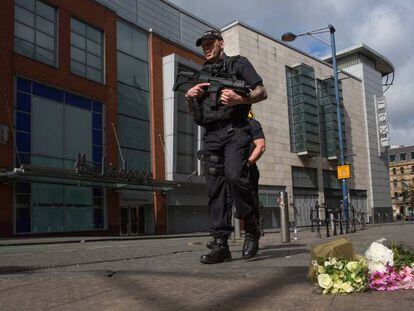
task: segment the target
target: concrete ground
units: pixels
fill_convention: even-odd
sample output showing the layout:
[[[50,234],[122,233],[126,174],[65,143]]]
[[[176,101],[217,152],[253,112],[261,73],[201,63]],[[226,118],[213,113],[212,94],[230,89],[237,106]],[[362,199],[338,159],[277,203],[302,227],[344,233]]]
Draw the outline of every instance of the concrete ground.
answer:
[[[71,238],[49,239],[0,240],[0,310],[305,310],[414,310],[414,291],[378,292],[369,291],[360,294],[329,296],[320,295],[316,288],[307,282],[306,276],[311,246],[334,238],[317,238],[315,234],[308,230],[299,232],[299,239],[282,245],[279,233],[268,233],[261,240],[261,247],[257,256],[249,261],[241,259],[242,238],[231,244],[233,261],[215,265],[201,265],[198,258],[206,252],[205,244],[210,238],[205,236],[191,236],[155,239],[87,239]],[[372,241],[384,237],[390,240],[402,241],[414,248],[414,224],[405,223],[370,227],[354,234],[344,235],[354,243],[357,252],[363,252]]]

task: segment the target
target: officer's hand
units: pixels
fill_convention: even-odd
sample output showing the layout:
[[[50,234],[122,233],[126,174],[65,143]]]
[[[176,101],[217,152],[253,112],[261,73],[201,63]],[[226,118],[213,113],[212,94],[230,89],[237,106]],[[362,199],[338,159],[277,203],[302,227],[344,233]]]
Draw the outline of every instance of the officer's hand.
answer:
[[[230,89],[224,89],[221,94],[221,98],[220,99],[222,103],[222,104],[231,106],[236,105],[238,105],[243,103],[243,97],[232,90]]]
[[[189,89],[185,95],[186,98],[199,98],[203,96],[205,91],[203,90],[211,84],[209,83],[200,83]]]

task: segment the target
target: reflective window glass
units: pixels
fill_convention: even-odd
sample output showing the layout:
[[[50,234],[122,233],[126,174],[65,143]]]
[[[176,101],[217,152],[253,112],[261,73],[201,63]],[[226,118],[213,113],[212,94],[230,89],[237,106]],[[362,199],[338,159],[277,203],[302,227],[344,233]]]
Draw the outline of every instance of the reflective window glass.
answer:
[[[132,116],[141,119],[145,120],[149,120],[149,96],[148,92],[142,91],[124,84],[118,83],[118,112],[123,114]]]
[[[15,2],[14,45],[14,50],[15,52],[48,64],[54,66],[56,65],[56,17],[56,9],[38,0],[28,1],[20,0]]]
[[[103,71],[104,66],[103,59],[103,44],[102,42],[103,32],[96,29],[76,19],[72,18],[71,21],[71,72],[97,82],[104,83]],[[84,66],[80,65],[84,63]]]
[[[135,57],[147,61],[148,59],[148,51],[147,36],[146,34],[123,23],[118,22],[117,27],[117,42],[118,50],[122,51]]]
[[[118,68],[118,81],[120,81],[131,86],[144,90],[149,90],[148,64],[135,58],[125,54],[121,52],[118,52],[117,62]]]
[[[121,146],[143,150],[150,150],[149,131],[149,122],[144,121],[132,118],[119,115],[119,136]]]

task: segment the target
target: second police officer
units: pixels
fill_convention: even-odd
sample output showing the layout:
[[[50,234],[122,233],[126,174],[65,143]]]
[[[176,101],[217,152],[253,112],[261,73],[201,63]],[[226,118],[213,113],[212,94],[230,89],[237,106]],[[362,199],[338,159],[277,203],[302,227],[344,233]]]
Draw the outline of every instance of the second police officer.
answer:
[[[201,46],[205,57],[205,62],[201,71],[211,70],[212,66],[217,71],[223,73],[234,73],[237,79],[244,81],[249,85],[251,91],[247,94],[239,94],[230,89],[221,90],[220,99],[223,109],[212,110],[201,102],[205,99],[208,83],[199,83],[187,91],[185,95],[190,111],[193,112],[195,102],[202,106],[203,120],[199,124],[206,128],[203,140],[203,158],[207,166],[214,166],[214,170],[207,169],[206,178],[209,199],[208,203],[210,215],[210,230],[215,242],[210,253],[201,256],[200,261],[207,264],[213,264],[231,260],[231,255],[228,244],[228,239],[233,229],[231,225],[232,205],[236,206],[236,217],[244,219],[246,237],[242,254],[243,258],[252,258],[257,252],[260,235],[260,231],[257,225],[258,209],[258,202],[249,179],[248,159],[250,154],[251,128],[247,120],[248,114],[252,104],[265,100],[267,96],[262,79],[247,58],[239,56],[228,57],[224,52],[224,40],[219,31],[209,29],[197,41],[195,46]],[[232,201],[227,197],[231,192]]]

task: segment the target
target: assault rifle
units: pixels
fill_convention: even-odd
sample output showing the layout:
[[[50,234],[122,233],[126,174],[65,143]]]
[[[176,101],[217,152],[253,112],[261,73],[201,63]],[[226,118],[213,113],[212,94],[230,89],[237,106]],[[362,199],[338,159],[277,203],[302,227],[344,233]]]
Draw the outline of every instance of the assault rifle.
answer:
[[[173,91],[177,91],[181,86],[185,84],[189,84],[193,86],[200,83],[209,83],[210,85],[205,89],[206,95],[205,101],[207,100],[210,106],[215,107],[221,105],[220,99],[221,91],[224,89],[230,89],[237,93],[244,95],[248,95],[250,91],[250,86],[243,81],[236,78],[233,73],[222,73],[213,71],[203,71],[198,73],[181,71],[177,75],[176,82],[173,87]]]

